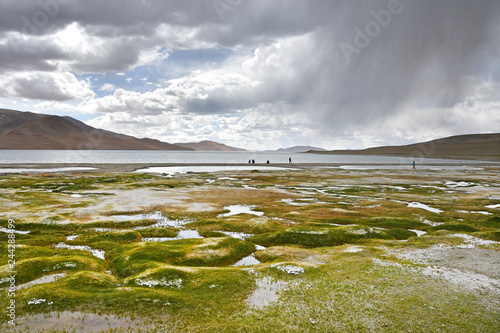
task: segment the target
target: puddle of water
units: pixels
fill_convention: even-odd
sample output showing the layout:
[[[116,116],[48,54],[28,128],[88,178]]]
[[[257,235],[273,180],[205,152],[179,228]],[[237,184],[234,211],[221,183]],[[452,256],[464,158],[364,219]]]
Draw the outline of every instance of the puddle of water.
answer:
[[[0,232],[8,233],[23,234],[27,234],[31,232],[29,231],[22,231],[13,229],[9,229],[2,227],[0,227]]]
[[[197,172],[200,173],[207,172],[230,171],[234,170],[239,171],[266,170],[270,171],[293,170],[292,168],[288,168],[265,166],[229,166],[222,165],[218,166],[192,166],[170,167],[151,167],[135,171],[135,172],[142,173],[146,172],[153,173],[162,173],[167,174],[171,177],[177,173]]]
[[[433,226],[438,226],[443,224],[445,223],[434,222],[424,219],[420,221],[424,222],[423,223]]]
[[[148,219],[152,219],[157,221],[157,223],[152,225],[136,227],[134,230],[138,230],[143,229],[155,227],[163,228],[168,227],[172,227],[179,228],[193,221],[190,220],[171,220],[167,217],[163,216],[160,211],[155,211],[157,212],[147,214],[125,215],[113,215],[109,217],[113,218],[119,221],[134,221]]]
[[[225,180],[238,181],[239,179],[231,177],[221,177],[216,180]]]
[[[17,290],[28,288],[33,286],[36,285],[44,284],[54,282],[61,278],[66,276],[68,274],[64,273],[56,273],[58,274],[47,275],[37,279],[17,286]]]
[[[247,238],[254,236],[253,234],[248,234],[241,232],[236,232],[220,231],[220,232],[229,237],[244,240]]]
[[[489,205],[485,206],[485,208],[496,209],[496,208],[500,208],[500,204],[497,204],[493,205]]]
[[[265,212],[252,211],[255,206],[243,205],[228,205],[230,206],[225,206],[223,208],[230,211],[227,213],[220,214],[217,216],[218,218],[223,217],[227,217],[240,214],[250,214],[258,216],[263,216]]]
[[[257,259],[256,259],[254,254],[252,252],[252,254],[248,256],[243,258],[231,266],[247,266],[256,265],[262,263]]]
[[[461,213],[472,214],[476,214],[489,215],[493,215],[492,213],[485,211],[471,211],[461,210],[457,210],[457,212]]]
[[[408,203],[408,207],[413,208],[418,208],[422,209],[435,213],[439,214],[439,213],[443,212],[442,210],[435,208],[430,207],[424,204],[416,202],[410,202],[412,203]]]
[[[311,202],[306,202],[294,201],[294,199],[283,199],[280,201],[290,205],[297,206],[306,206],[311,204]]]
[[[413,229],[409,229],[409,231],[415,232],[417,235],[417,237],[420,237],[427,233],[427,232],[419,230]]]
[[[465,181],[458,182],[450,181],[446,181],[444,185],[451,188],[462,187],[468,187],[476,185],[474,184],[476,183],[468,182],[463,182]]]
[[[470,247],[474,247],[477,245],[481,245],[486,246],[491,245],[500,244],[500,242],[488,240],[486,240],[474,237],[470,235],[464,234],[453,234],[448,236],[449,237],[456,237],[463,238],[466,243],[470,245]]]
[[[94,228],[91,230],[98,232],[115,232],[120,231],[119,229],[103,228]]]
[[[28,301],[28,305],[38,305],[46,302],[46,299],[39,299],[33,298],[32,300]]]
[[[91,313],[73,312],[66,311],[62,312],[52,312],[48,314],[38,314],[25,316],[17,318],[15,331],[33,331],[42,332],[65,331],[81,333],[86,332],[100,332],[112,329],[118,330],[119,329],[125,330],[134,329],[144,329],[148,327],[148,324],[137,321],[127,318],[120,318],[114,315],[100,315]],[[33,301],[42,302],[42,299]]]
[[[176,237],[161,237],[145,238],[141,239],[146,242],[160,242],[176,240],[185,239],[200,239],[205,237],[201,236],[197,230],[181,230]]]
[[[251,308],[263,308],[267,306],[278,299],[279,295],[278,293],[285,288],[289,283],[284,281],[275,280],[270,277],[263,277],[263,278],[256,280],[257,288],[245,301]]]
[[[92,253],[92,255],[100,259],[105,259],[105,251],[91,248],[88,246],[74,246],[66,244],[62,242],[61,242],[56,245],[53,247],[61,249],[80,250],[87,251]]]
[[[352,246],[348,248],[343,251],[343,252],[348,253],[356,253],[364,251],[364,247],[360,246]]]
[[[303,273],[304,273],[304,268],[299,266],[291,265],[290,265],[275,264],[270,266],[278,269],[286,273],[293,275],[297,275]]]
[[[134,280],[137,285],[145,286],[149,287],[149,288],[158,286],[175,288],[180,289],[182,288],[182,284],[183,280],[179,278],[178,279],[170,280],[163,278],[160,280],[151,280],[141,279],[139,278]]]

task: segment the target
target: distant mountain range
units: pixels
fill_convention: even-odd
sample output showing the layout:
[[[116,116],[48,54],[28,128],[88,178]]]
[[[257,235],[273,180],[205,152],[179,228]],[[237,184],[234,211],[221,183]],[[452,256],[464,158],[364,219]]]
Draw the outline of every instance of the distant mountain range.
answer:
[[[362,155],[394,155],[433,158],[443,157],[466,158],[483,158],[495,160],[500,160],[500,132],[493,134],[478,134],[462,135],[443,138],[421,143],[399,146],[387,146],[377,147],[360,150],[344,150],[322,151],[309,151],[312,153],[337,154]]]
[[[228,146],[224,144],[212,141],[206,140],[198,142],[180,143],[175,143],[175,145],[183,147],[192,149],[198,151],[247,151],[247,150],[239,148]]]
[[[294,147],[285,148],[281,148],[273,151],[273,152],[288,153],[302,153],[307,152],[312,150],[317,151],[326,151],[325,149],[316,147],[308,146],[292,146]]]
[[[0,149],[56,149],[115,150],[166,150],[209,151],[244,151],[246,150],[207,140],[199,142],[179,143],[172,144],[153,139],[144,138],[142,139],[95,128],[73,118],[4,109],[0,109]],[[500,160],[500,133],[494,134],[476,134],[455,136],[411,145],[375,147],[362,150],[339,150],[327,151],[323,149],[309,146],[297,146],[279,149],[274,152],[292,153],[307,152],[326,154],[375,155],[394,155],[420,157],[438,157],[483,158]]]
[[[0,149],[75,149],[98,150],[194,150],[189,148],[183,147],[152,139],[140,139],[130,136],[93,128],[73,118],[19,111],[0,109]]]
[[[73,118],[66,116],[65,117],[4,109],[0,109],[0,149],[45,149],[62,150],[66,149],[76,150],[80,149],[91,150],[184,150],[188,151],[199,150],[226,151],[242,151],[242,149],[232,147],[212,141],[204,141],[197,143],[186,143],[172,144],[153,139],[145,138],[141,139],[131,136],[116,133],[91,127]]]

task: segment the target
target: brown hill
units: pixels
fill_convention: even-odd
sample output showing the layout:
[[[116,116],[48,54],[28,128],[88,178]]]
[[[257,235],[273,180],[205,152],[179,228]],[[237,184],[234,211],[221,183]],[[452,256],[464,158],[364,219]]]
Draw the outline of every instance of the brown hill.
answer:
[[[401,146],[387,146],[370,148],[362,150],[336,150],[323,152],[319,151],[309,151],[316,153],[361,155],[403,155],[417,157],[422,157],[473,158],[483,158],[487,159],[500,160],[500,132],[493,134],[476,134],[455,136],[419,143]]]
[[[198,142],[180,143],[175,143],[175,145],[193,149],[197,151],[247,151],[244,149],[228,146],[227,145],[215,142],[213,141],[205,140],[203,141]]]
[[[0,109],[0,149],[77,149],[100,150],[193,150],[188,148],[150,139],[139,139],[134,137],[94,128],[70,117],[64,117]]]

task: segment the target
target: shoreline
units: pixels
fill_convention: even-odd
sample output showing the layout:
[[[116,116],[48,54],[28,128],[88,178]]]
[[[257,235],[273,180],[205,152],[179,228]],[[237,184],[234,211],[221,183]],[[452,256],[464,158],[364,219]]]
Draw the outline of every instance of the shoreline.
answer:
[[[311,170],[314,169],[351,169],[374,170],[381,169],[412,170],[412,164],[378,163],[277,163],[273,164],[259,163],[252,164],[244,163],[0,163],[0,174],[19,173],[80,173],[109,173],[132,172],[142,169],[163,167],[167,168],[184,167],[184,168],[195,167],[249,168],[254,167],[263,170],[267,167],[289,169]],[[417,170],[425,170],[431,168],[441,167],[454,169],[462,167],[481,168],[496,168],[500,169],[500,162],[469,160],[462,163],[423,163],[417,164]],[[75,168],[75,170],[58,170],[53,171],[47,169],[60,169],[63,168]],[[27,171],[3,172],[6,169],[10,170],[15,169]],[[92,169],[82,169],[84,168],[94,168]],[[82,168],[80,171],[76,168]]]

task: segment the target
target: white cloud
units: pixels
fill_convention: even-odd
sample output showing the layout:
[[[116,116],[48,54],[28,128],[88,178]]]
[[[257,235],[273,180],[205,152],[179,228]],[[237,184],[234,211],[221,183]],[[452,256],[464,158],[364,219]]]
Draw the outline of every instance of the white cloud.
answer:
[[[225,70],[215,70],[211,71],[196,71],[181,78],[170,80],[166,82],[167,87],[157,89],[143,93],[118,89],[111,95],[84,102],[80,107],[82,111],[106,113],[111,112],[128,112],[132,114],[158,114],[164,112],[203,114],[212,114],[228,112],[233,112],[250,104],[254,104],[252,90],[260,83],[251,80],[241,74]],[[110,84],[105,84],[100,90],[108,90],[114,87]]]
[[[102,85],[99,89],[99,91],[114,91],[118,88],[114,85],[109,83],[106,83]]]
[[[56,101],[62,101],[76,99],[88,99],[95,96],[94,92],[91,90],[88,82],[79,80],[71,73],[32,72],[19,72],[0,78],[0,96],[5,97],[20,97],[30,99],[34,99]]]

